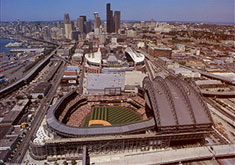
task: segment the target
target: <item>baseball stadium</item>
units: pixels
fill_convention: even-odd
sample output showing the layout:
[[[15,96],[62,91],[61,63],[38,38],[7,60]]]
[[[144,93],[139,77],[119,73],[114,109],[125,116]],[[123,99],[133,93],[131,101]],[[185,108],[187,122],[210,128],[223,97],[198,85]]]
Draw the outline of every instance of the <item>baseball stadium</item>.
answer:
[[[81,95],[74,91],[71,92],[59,99],[55,104],[51,106],[47,113],[46,120],[46,126],[49,133],[54,135],[54,138],[46,140],[42,143],[37,143],[33,141],[30,145],[30,154],[35,159],[46,159],[55,155],[62,155],[68,153],[82,153],[85,145],[89,153],[112,153],[129,151],[136,149],[147,150],[165,147],[169,146],[175,143],[195,142],[204,143],[204,139],[212,132],[212,127],[213,123],[207,106],[204,102],[196,87],[192,82],[188,82],[182,79],[169,76],[166,78],[156,77],[152,82],[147,76],[143,81],[143,88],[139,88],[139,94],[121,93],[111,95]]]

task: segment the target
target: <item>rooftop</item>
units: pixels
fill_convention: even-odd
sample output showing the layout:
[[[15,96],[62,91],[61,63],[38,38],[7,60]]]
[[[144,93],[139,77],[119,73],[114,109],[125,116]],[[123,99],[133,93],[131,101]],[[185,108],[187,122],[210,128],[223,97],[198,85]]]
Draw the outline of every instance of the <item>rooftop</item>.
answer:
[[[80,69],[80,67],[78,66],[67,66],[67,70],[70,71],[79,71]]]
[[[142,86],[143,79],[144,79],[147,75],[143,73],[140,71],[126,71],[125,74],[125,85],[138,86],[138,85]]]
[[[135,51],[134,51],[129,47],[125,49],[125,52],[128,53],[135,63],[139,63],[144,61],[145,57],[142,53],[138,53]]]
[[[38,85],[36,86],[35,87],[32,93],[44,93],[45,91],[51,84],[47,82],[43,82]]]
[[[122,89],[124,88],[124,84],[125,80],[124,73],[102,73],[100,74],[88,74],[87,81],[87,88],[88,90],[91,89],[103,90],[105,88],[112,88],[121,87]]]
[[[93,53],[86,54],[85,57],[86,58],[88,62],[96,64],[100,64],[101,62],[101,58],[102,60],[101,55],[100,48],[97,52]]]

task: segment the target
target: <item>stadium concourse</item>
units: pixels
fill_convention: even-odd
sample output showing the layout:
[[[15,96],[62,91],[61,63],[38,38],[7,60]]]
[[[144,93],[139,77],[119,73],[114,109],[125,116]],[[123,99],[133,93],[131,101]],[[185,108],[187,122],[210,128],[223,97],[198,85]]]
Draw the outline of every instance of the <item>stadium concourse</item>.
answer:
[[[100,153],[115,152],[123,152],[126,150],[140,149],[147,150],[170,146],[172,144],[177,141],[186,142],[190,141],[204,143],[205,137],[209,135],[212,131],[213,122],[210,115],[208,108],[204,102],[199,92],[193,83],[185,81],[181,78],[169,77],[165,78],[157,77],[152,81],[147,77],[143,80],[143,88],[139,88],[139,95],[130,96],[125,93],[117,96],[108,96],[104,95],[96,96],[90,96],[80,95],[75,91],[70,92],[65,96],[61,98],[48,110],[47,117],[47,131],[55,137],[61,137],[54,139],[45,139],[43,144],[31,142],[30,155],[36,159],[45,159],[49,156],[58,155],[62,155],[68,152],[73,153],[83,152],[81,151],[86,144],[88,152]],[[100,120],[109,122],[112,126],[107,126],[100,124],[88,127],[89,121]]]

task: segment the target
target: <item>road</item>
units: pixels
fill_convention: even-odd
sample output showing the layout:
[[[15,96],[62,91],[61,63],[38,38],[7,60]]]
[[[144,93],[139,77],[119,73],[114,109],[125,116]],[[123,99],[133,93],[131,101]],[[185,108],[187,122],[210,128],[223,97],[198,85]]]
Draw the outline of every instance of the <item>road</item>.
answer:
[[[44,117],[50,105],[50,101],[54,96],[56,92],[56,88],[57,89],[60,82],[60,80],[63,74],[63,72],[65,65],[62,65],[59,70],[58,72],[51,81],[53,85],[48,94],[45,98],[42,99],[41,103],[42,103],[35,115],[34,119],[31,125],[29,132],[28,131],[24,139],[21,143],[18,150],[14,156],[11,162],[12,163],[21,163],[28,149],[30,142],[30,141],[40,125],[40,124]]]
[[[115,159],[107,159],[99,162],[93,161],[98,159],[94,158],[96,157],[91,157],[90,163],[96,162],[94,163],[98,165],[119,164],[126,164],[124,165],[131,164],[179,164],[191,162],[196,162],[204,160],[223,159],[228,157],[233,158],[234,158],[235,154],[234,150],[235,144],[228,144],[226,145],[220,145],[202,146],[189,148],[175,149],[163,150],[155,152],[139,153],[136,154],[122,155],[120,157],[116,156]]]

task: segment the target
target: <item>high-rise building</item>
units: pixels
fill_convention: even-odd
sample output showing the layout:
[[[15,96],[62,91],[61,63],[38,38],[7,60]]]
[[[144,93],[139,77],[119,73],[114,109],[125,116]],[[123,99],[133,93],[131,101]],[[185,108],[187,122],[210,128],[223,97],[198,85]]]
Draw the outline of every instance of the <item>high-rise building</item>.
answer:
[[[101,24],[101,21],[98,13],[96,12],[94,12],[94,29],[97,28],[99,28]]]
[[[78,19],[78,24],[79,32],[84,33],[86,33],[86,16],[80,16]]]
[[[111,34],[113,32],[115,32],[115,24],[114,20],[113,11],[111,9],[111,16],[112,14],[111,23],[111,28],[110,26],[111,30]]]
[[[101,20],[100,17],[97,17],[97,28],[100,28],[101,24]]]
[[[107,22],[105,20],[104,25],[104,32],[107,33]]]
[[[84,18],[83,17],[79,17],[78,20],[78,26],[79,32],[83,33],[84,31]]]
[[[65,32],[65,36],[67,39],[71,39],[72,37],[72,27],[69,15],[67,12],[65,15],[64,13],[64,22]]]
[[[71,22],[70,23],[70,18],[68,13],[65,13],[64,16],[64,24],[70,24]]]
[[[94,12],[94,29],[98,27],[97,24],[98,13],[96,12]]]
[[[83,18],[84,22],[88,21],[86,20],[86,16],[79,16]]]
[[[107,32],[110,33],[114,32],[120,28],[120,11],[115,11],[114,13],[114,17],[113,14],[113,10],[112,12],[110,3],[107,3],[106,6],[106,10],[107,26]],[[117,27],[115,26],[115,22],[117,23]]]
[[[75,29],[75,25],[73,21],[71,21],[71,26],[73,31]]]
[[[79,33],[80,32],[74,31],[72,33],[72,40],[78,41],[78,37]]]
[[[107,22],[107,32],[110,33],[112,32],[112,19],[113,15],[112,17],[112,12],[110,8],[111,8],[111,7],[110,3],[107,3],[106,8],[106,14],[107,20],[106,18]]]
[[[115,32],[117,33],[120,28],[120,11],[115,11],[114,16]]]
[[[85,23],[85,33],[88,33],[92,31],[92,21],[90,20],[86,22]]]
[[[156,27],[156,23],[153,18],[152,20],[151,18],[150,25],[151,29],[152,28]]]
[[[50,30],[48,26],[45,26],[43,30],[43,36],[44,40],[49,41],[51,40],[51,34]]]

